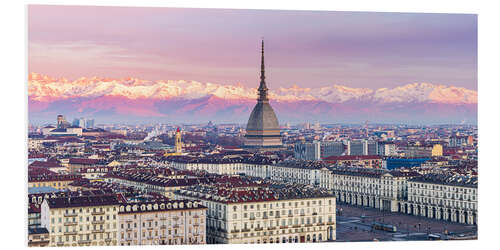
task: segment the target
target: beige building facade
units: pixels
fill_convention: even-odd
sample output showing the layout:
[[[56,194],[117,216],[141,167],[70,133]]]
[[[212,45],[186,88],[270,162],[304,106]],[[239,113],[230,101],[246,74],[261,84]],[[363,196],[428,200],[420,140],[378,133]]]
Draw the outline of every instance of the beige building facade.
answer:
[[[192,244],[206,244],[206,209],[200,202],[184,200],[171,200],[166,201],[131,203],[123,204],[119,206],[119,230],[118,239],[119,245],[169,245]]]

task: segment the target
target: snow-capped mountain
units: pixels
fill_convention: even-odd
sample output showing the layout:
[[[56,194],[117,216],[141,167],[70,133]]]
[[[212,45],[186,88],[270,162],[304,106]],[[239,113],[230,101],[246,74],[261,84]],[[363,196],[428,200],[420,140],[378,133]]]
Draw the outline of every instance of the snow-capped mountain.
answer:
[[[72,81],[62,78],[56,78],[31,72],[28,78],[29,109],[30,117],[37,120],[53,119],[54,114],[61,113],[71,116],[93,116],[107,118],[125,116],[141,119],[157,118],[196,121],[211,117],[225,121],[245,122],[257,97],[257,88],[250,88],[240,85],[225,85],[182,80],[150,81],[133,78],[121,79],[97,78],[82,78]],[[477,118],[477,91],[458,87],[427,83],[414,83],[392,88],[382,88],[374,90],[366,88],[354,88],[338,85],[334,85],[318,88],[305,88],[297,86],[286,88],[271,89],[269,95],[281,121],[311,119],[325,121],[351,121],[378,120],[388,122],[397,122],[411,120],[460,121],[465,120],[475,122]]]

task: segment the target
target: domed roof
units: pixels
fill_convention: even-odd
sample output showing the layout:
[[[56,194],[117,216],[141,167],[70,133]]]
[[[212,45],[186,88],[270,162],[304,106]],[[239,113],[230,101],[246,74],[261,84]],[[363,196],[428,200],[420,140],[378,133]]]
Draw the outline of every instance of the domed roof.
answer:
[[[250,116],[248,121],[246,131],[256,131],[275,130],[279,130],[279,125],[278,120],[272,107],[268,102],[258,102],[254,108]]]

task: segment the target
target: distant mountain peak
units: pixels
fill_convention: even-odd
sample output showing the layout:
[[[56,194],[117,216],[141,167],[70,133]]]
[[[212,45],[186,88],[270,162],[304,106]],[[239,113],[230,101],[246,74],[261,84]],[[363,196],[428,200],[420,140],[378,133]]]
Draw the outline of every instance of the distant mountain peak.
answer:
[[[166,99],[174,97],[189,99],[212,95],[224,99],[254,99],[258,96],[256,89],[245,87],[240,84],[230,85],[224,85],[213,83],[202,83],[194,81],[177,80],[155,81],[148,81],[130,77],[122,79],[114,79],[94,77],[90,78],[83,77],[73,81],[69,81],[63,78],[59,79],[36,73],[29,73],[29,96],[36,100],[51,100],[78,97],[95,97],[109,95],[126,97],[130,99],[146,98],[157,99]],[[279,101],[324,101],[334,103],[340,103],[362,99],[386,103],[391,102],[425,102],[467,104],[477,103],[477,91],[467,89],[459,87],[427,83],[412,83],[392,88],[381,88],[374,90],[366,88],[356,88],[335,84],[317,88],[307,88],[301,87],[296,84],[288,88],[270,89],[270,98]]]
[[[45,119],[59,113],[78,116],[101,114],[105,120],[114,114],[121,117],[125,116],[150,117],[159,117],[166,119],[199,119],[218,118],[224,121],[246,121],[257,97],[257,90],[240,84],[228,85],[181,80],[166,80],[152,81],[135,78],[114,79],[97,77],[85,78],[69,81],[63,78],[56,78],[36,73],[30,73],[28,77],[29,110],[31,118],[36,117]],[[269,97],[280,121],[312,119],[319,120],[323,119],[353,121],[357,119],[374,121],[378,119],[386,121],[406,120],[413,119],[417,121],[424,119],[447,120],[445,119],[477,121],[477,91],[449,85],[435,84],[422,82],[407,84],[392,88],[380,88],[375,90],[366,88],[358,88],[335,84],[318,88],[302,87],[296,84],[288,88],[281,87],[270,90]]]

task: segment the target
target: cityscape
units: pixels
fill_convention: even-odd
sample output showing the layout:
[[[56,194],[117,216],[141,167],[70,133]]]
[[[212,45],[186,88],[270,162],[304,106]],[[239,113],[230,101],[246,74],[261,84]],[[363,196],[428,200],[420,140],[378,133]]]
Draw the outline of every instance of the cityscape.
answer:
[[[383,111],[390,106],[397,106],[392,102],[377,107],[377,112],[363,107],[365,114],[375,112],[372,117],[361,114],[350,122],[336,121],[334,107],[344,108],[349,105],[318,104],[317,97],[287,90],[272,83],[274,62],[269,66],[268,53],[274,49],[262,38],[258,44],[259,61],[254,64],[256,85],[250,88],[251,108],[229,106],[216,100],[217,111],[191,118],[192,103],[167,98],[164,104],[185,111],[184,117],[163,111],[160,104],[142,102],[163,92],[158,88],[151,95],[145,87],[157,84],[129,78],[123,85],[140,89],[143,96],[139,97],[125,87],[111,89],[112,80],[101,78],[83,79],[72,81],[30,72],[28,87],[30,118],[28,130],[28,193],[27,212],[28,247],[239,244],[315,243],[379,241],[475,240],[478,236],[478,151],[477,92],[463,87],[424,85],[410,85],[419,88],[438,88],[430,91],[429,104],[413,102],[403,107],[407,112],[436,109],[407,119],[397,111]],[[403,88],[395,87],[393,93],[384,89],[371,92],[367,90],[357,98],[380,97],[382,93],[390,98],[400,94]],[[105,112],[100,107],[109,105],[109,101],[96,93],[102,90],[113,97],[114,105],[123,106],[121,111],[114,106]],[[116,89],[135,97],[126,100],[112,95]],[[208,84],[187,94],[185,88],[176,92],[191,95],[213,85]],[[284,113],[274,105],[296,107]],[[355,96],[361,90],[352,88],[344,92]],[[289,104],[295,98],[301,99],[302,104]],[[143,114],[142,122],[136,122],[137,114]],[[219,86],[213,93],[224,96]],[[167,88],[177,83],[161,82]],[[239,110],[229,114],[219,110]],[[318,116],[308,116],[307,109]],[[307,101],[311,106],[299,107]],[[450,123],[441,123],[448,116]],[[385,120],[372,119],[381,115]],[[409,110],[409,105],[420,106]],[[65,96],[62,102],[56,96]],[[325,106],[330,111],[322,113]],[[240,90],[226,86],[236,92]]]

